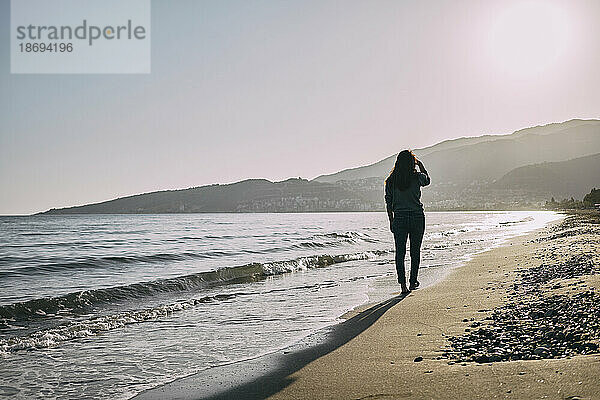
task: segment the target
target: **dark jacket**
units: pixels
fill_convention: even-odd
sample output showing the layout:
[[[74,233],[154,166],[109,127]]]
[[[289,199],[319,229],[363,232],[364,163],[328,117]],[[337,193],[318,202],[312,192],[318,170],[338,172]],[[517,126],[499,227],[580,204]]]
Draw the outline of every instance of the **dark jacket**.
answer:
[[[421,186],[426,186],[430,184],[430,179],[427,174],[420,172],[416,172],[409,186],[405,191],[392,186],[389,182],[386,182],[385,189],[385,199],[388,210],[392,210],[394,212],[423,212],[423,206],[420,200],[421,194]]]

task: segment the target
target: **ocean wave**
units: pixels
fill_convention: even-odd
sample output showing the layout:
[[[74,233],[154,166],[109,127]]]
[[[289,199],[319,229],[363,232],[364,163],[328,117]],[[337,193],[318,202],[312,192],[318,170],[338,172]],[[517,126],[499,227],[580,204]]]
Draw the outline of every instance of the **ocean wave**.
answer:
[[[16,268],[0,271],[0,278],[18,275],[22,276],[36,274],[64,272],[76,269],[101,268],[130,264],[178,261],[195,258],[198,259],[204,259],[222,255],[218,252],[206,252],[202,253],[185,252],[181,253],[158,253],[146,255],[129,255],[79,258],[68,260],[61,262],[52,262],[35,265],[28,265]],[[14,258],[11,263],[23,262],[31,262],[25,259]]]
[[[313,235],[312,238],[328,238],[341,239],[344,241],[348,240],[357,241],[364,241],[371,242],[375,241],[370,235],[362,232],[350,231],[340,232],[321,233]]]
[[[52,236],[57,234],[54,232],[23,232],[18,234],[21,236]]]
[[[212,259],[225,256],[233,256],[243,254],[269,254],[275,252],[282,252],[296,249],[327,248],[338,247],[349,244],[355,244],[359,242],[377,242],[368,235],[357,232],[347,232],[341,233],[334,232],[330,233],[318,234],[300,240],[302,242],[289,245],[257,250],[249,249],[239,249],[235,251],[227,251],[217,250],[197,252],[163,253],[145,254],[137,255],[133,254],[104,256],[92,256],[59,260],[55,261],[51,259],[44,263],[33,264],[34,260],[29,258],[13,257],[3,259],[1,264],[17,265],[21,263],[25,265],[0,271],[0,278],[19,276],[30,276],[38,274],[66,273],[75,270],[108,268],[136,264],[148,264],[166,262],[173,262],[198,259]]]
[[[530,216],[529,216],[522,219],[514,221],[507,221],[499,222],[499,225],[504,226],[517,224],[521,223],[530,222],[534,220],[534,218]]]
[[[313,235],[307,238],[300,243],[292,246],[296,248],[319,248],[336,247],[351,244],[356,244],[360,242],[368,242],[372,243],[377,241],[366,234],[352,231],[346,232],[339,232],[321,233]]]
[[[343,262],[368,259],[386,254],[390,251],[371,251],[357,253],[333,255],[318,255],[302,257],[290,260],[261,263],[253,263],[232,267],[226,267],[211,271],[203,272],[171,278],[100,289],[80,291],[54,297],[35,299],[8,305],[0,306],[0,318],[16,321],[43,317],[61,312],[75,312],[82,311],[91,306],[125,300],[136,299],[161,293],[180,292],[199,289],[203,287],[234,283],[252,282],[262,280],[270,276],[310,269],[324,267]]]
[[[57,346],[64,342],[94,336],[134,324],[157,320],[169,316],[173,313],[193,308],[203,304],[229,300],[241,296],[262,295],[274,292],[296,290],[319,289],[334,286],[339,283],[332,281],[325,281],[317,284],[303,285],[287,288],[276,288],[266,292],[247,291],[226,293],[177,301],[173,303],[137,310],[126,311],[104,316],[100,316],[78,321],[74,321],[50,328],[42,329],[23,336],[16,336],[0,339],[0,353],[12,353],[23,350],[32,350],[48,348]],[[360,276],[347,278],[348,281],[353,281],[378,277],[377,273],[372,275]]]
[[[4,339],[0,339],[0,353],[10,353],[22,350],[31,350],[52,347],[56,346],[62,342],[96,335],[129,325],[153,320],[170,315],[174,312],[184,310],[205,303],[218,300],[225,300],[233,298],[236,294],[209,296],[198,299],[192,299],[146,309],[130,311],[112,315],[97,317],[82,321],[73,322],[47,329],[43,329],[24,336],[17,336]]]
[[[359,232],[350,231],[349,232],[339,233],[337,232],[325,233],[316,234],[312,237],[316,237],[337,238],[358,238],[362,236]]]

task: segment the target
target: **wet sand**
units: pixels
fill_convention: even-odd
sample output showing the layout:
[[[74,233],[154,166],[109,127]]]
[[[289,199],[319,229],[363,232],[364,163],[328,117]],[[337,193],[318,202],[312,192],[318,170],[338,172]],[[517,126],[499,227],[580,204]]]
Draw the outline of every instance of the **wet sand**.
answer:
[[[480,398],[547,399],[600,399],[600,357],[596,347],[600,333],[590,321],[596,318],[600,285],[600,230],[592,218],[572,217],[566,223],[513,239],[504,246],[481,253],[436,285],[416,291],[404,298],[398,297],[363,310],[357,310],[343,323],[319,332],[293,347],[265,356],[212,369],[142,393],[138,398],[235,399],[381,399],[428,398],[451,399]],[[553,315],[529,315],[509,324],[502,320],[502,311],[515,302],[529,314],[529,309],[544,306],[545,298],[560,299],[579,306],[577,313],[583,319],[572,324]],[[536,342],[548,337],[543,318],[558,318],[552,332],[579,326],[578,336],[554,336],[545,343],[546,352],[540,351]],[[569,263],[577,256],[585,257],[587,265],[568,275]],[[511,338],[507,331],[516,327],[532,333],[532,338]],[[535,286],[528,286],[527,276],[542,277],[533,279]],[[497,354],[506,361],[488,362]],[[579,304],[577,299],[584,294],[588,302]],[[497,340],[507,343],[498,347]]]

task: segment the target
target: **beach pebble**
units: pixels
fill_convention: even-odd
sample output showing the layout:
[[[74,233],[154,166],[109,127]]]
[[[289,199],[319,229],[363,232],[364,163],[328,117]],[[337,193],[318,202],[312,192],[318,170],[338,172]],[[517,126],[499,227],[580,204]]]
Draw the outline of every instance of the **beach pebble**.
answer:
[[[423,357],[419,356],[415,358],[414,361],[415,362],[419,362],[423,361]]]
[[[486,363],[490,361],[488,356],[485,354],[481,354],[473,357],[473,360],[478,363]]]
[[[544,347],[538,347],[534,350],[534,354],[540,356],[542,356],[547,355],[548,351],[548,349]]]
[[[551,281],[574,278],[586,275],[600,274],[600,265],[591,253],[574,253],[573,243],[567,244],[561,243],[561,247],[542,249],[538,258],[544,261],[537,266],[518,270],[516,280],[511,286],[507,303],[493,310],[479,309],[492,312],[481,321],[472,322],[469,326],[476,329],[465,329],[465,333],[460,336],[449,336],[450,345],[442,352],[445,357],[458,362],[473,362],[484,363],[515,360],[537,360],[547,358],[568,358],[577,354],[586,354],[598,352],[600,336],[600,297],[597,292],[584,288],[577,288],[578,293],[566,294],[552,294],[545,285]],[[573,229],[585,229],[587,233],[596,234],[600,233],[600,225],[580,227],[578,222],[568,218],[560,229],[565,229],[565,236],[574,236]],[[561,285],[561,282],[550,282],[554,286]],[[563,233],[554,233],[562,238]],[[463,322],[470,321],[465,318]]]
[[[489,362],[498,362],[502,360],[502,357],[496,354],[494,354],[489,357]]]

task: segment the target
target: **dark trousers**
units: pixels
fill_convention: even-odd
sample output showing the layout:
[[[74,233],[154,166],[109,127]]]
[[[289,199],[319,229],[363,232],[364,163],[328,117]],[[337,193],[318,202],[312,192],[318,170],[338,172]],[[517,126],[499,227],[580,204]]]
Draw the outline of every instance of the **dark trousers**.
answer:
[[[402,284],[406,282],[404,262],[406,251],[407,239],[410,239],[410,257],[411,261],[410,284],[414,284],[417,280],[418,271],[420,263],[420,249],[425,229],[425,217],[423,213],[415,212],[397,213],[395,211],[392,223],[392,230],[394,234],[396,255],[395,260],[398,278],[398,282]]]

